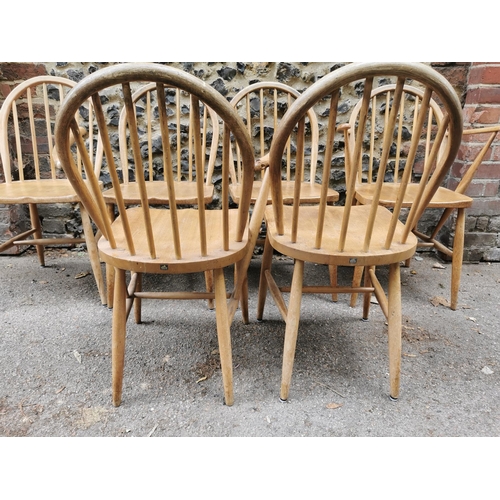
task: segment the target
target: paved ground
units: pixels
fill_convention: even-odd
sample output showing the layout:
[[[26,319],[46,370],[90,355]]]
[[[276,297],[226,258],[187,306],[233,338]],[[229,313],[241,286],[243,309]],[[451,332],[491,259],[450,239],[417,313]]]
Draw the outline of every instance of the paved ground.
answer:
[[[214,312],[208,311],[204,302],[144,301],[143,310],[144,324],[136,325],[129,319],[123,403],[118,409],[111,406],[110,361],[111,311],[100,304],[92,276],[77,277],[91,270],[86,254],[80,251],[49,250],[45,269],[40,267],[31,251],[16,257],[0,256],[0,436],[451,436],[500,436],[500,328],[498,319],[500,298],[500,264],[470,264],[464,266],[459,309],[452,312],[444,303],[449,296],[450,266],[430,254],[421,254],[402,270],[404,327],[401,396],[398,402],[389,401],[386,327],[382,312],[374,305],[368,322],[361,322],[361,305],[350,309],[346,295],[334,305],[327,296],[306,296],[303,301],[303,312],[289,403],[278,400],[284,325],[271,299],[267,302],[264,323],[255,322],[255,304],[260,256],[253,259],[250,270],[250,300],[251,324],[243,325],[238,311],[232,328],[235,388],[235,406],[227,407],[222,404],[222,385],[218,362]],[[288,260],[276,260],[275,265],[284,281],[290,276],[292,265]],[[326,280],[326,268],[314,265],[306,270],[306,276]],[[165,288],[171,285],[164,278],[145,281],[151,286]],[[190,276],[184,282],[201,283],[198,276]]]

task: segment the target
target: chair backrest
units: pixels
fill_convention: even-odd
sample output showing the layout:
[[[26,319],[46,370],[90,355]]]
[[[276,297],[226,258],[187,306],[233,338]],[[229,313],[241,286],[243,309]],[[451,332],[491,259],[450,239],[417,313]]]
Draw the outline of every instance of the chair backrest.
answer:
[[[182,244],[179,228],[179,215],[182,210],[175,204],[175,185],[170,152],[170,132],[168,128],[165,105],[159,106],[163,166],[169,192],[169,209],[150,210],[141,152],[139,132],[136,124],[131,84],[155,83],[160,103],[165,103],[165,87],[178,89],[189,94],[193,114],[194,136],[200,137],[200,103],[212,108],[221,119],[224,125],[222,155],[222,194],[220,211],[223,224],[222,234],[217,234],[221,259],[232,244],[243,241],[248,227],[250,196],[253,182],[254,156],[251,142],[243,123],[223,96],[197,78],[182,71],[161,64],[129,63],[114,65],[96,72],[83,79],[68,95],[59,113],[56,125],[56,143],[61,164],[85,207],[113,250],[117,245],[114,229],[119,227],[125,239],[124,248],[119,251],[154,264],[157,249],[167,244],[175,248],[175,258],[179,263],[183,262]],[[77,146],[82,152],[85,168],[90,166],[73,115],[82,103],[90,97],[94,105],[96,127],[101,134],[106,162],[116,196],[119,218],[112,226],[105,207],[104,199],[91,172],[87,172],[91,182],[89,187],[79,177],[70,145],[70,131],[75,135]],[[107,94],[114,108],[126,106],[130,132],[129,143],[136,167],[136,180],[140,187],[141,199],[138,208],[143,212],[142,227],[147,236],[147,245],[143,255],[138,255],[145,247],[144,241],[137,241],[135,228],[130,227],[126,208],[120,195],[118,170],[123,152],[114,150],[101,100]],[[198,213],[198,227],[183,228],[199,241],[198,260],[205,260],[210,251],[207,247],[207,234],[211,232],[206,223],[207,212],[203,200],[204,179],[201,170],[203,163],[200,159],[202,152],[201,142],[197,141],[195,147],[196,164],[197,168],[196,182],[199,198],[196,209]],[[229,182],[229,153],[231,137],[236,141],[241,151],[244,165],[242,200],[234,219],[229,216],[228,186]],[[173,231],[168,237],[166,229],[158,242],[152,229],[152,217],[158,215],[160,210],[169,221]]]
[[[344,252],[347,232],[354,232],[360,248],[366,252],[370,251],[374,223],[392,141],[392,134],[385,134],[376,188],[372,204],[364,209],[368,211],[364,227],[350,227],[350,215],[352,211],[356,180],[359,173],[364,134],[373,88],[379,82],[387,83],[388,78],[396,80],[393,102],[387,126],[390,130],[396,130],[398,113],[405,84],[410,80],[414,86],[424,87],[421,109],[409,146],[408,158],[400,181],[398,197],[384,239],[384,248],[389,250],[394,243],[394,236],[404,197],[410,178],[412,159],[418,149],[427,109],[431,98],[441,101],[443,117],[434,134],[429,156],[422,173],[418,191],[407,218],[401,241],[405,243],[414,221],[418,220],[453,163],[460,145],[462,130],[462,111],[457,95],[447,80],[427,65],[418,63],[354,63],[345,66],[325,76],[310,87],[294,102],[283,119],[271,145],[270,160],[271,190],[274,215],[279,235],[285,234],[285,229],[279,166],[287,141],[298,124],[299,131],[304,125],[304,117],[307,111],[318,103],[325,103],[326,98],[330,98],[330,109],[323,172],[323,196],[328,188],[331,160],[334,153],[336,131],[339,127],[337,121],[340,97],[356,96],[356,91],[363,94],[353,150],[345,156],[353,167],[346,181],[346,200],[342,211],[340,236],[334,251]],[[329,231],[324,226],[326,199],[322,196],[318,212],[315,248],[322,248],[323,231]],[[286,228],[290,233],[292,243],[296,240],[301,208],[299,203],[295,201],[291,227]],[[300,199],[300,189],[296,189],[296,199]],[[300,156],[301,141],[297,142]],[[438,155],[443,143],[445,149]]]
[[[177,88],[166,86],[164,91],[166,96],[165,104],[169,123],[170,142],[172,163],[174,171],[174,180],[179,181],[183,180],[192,181],[196,178],[197,169],[194,162],[196,138],[192,134],[195,127],[192,121],[194,117],[193,110],[189,102],[189,95]],[[140,135],[141,149],[143,157],[147,159],[145,163],[147,180],[158,180],[158,167],[155,173],[155,157],[161,171],[161,135],[156,88],[156,83],[152,82],[141,87],[133,93],[132,98],[135,105],[135,119]],[[202,114],[199,118],[200,122],[199,129],[201,133],[201,155],[206,186],[211,183],[217,155],[217,148],[219,144],[220,130],[218,118],[215,112],[209,106],[203,106]],[[129,169],[134,160],[125,153],[129,148],[127,143],[129,134],[126,107],[120,112],[119,127],[119,138],[122,173],[124,183],[129,183]]]
[[[0,112],[0,153],[2,161],[5,182],[32,180],[64,178],[64,172],[56,167],[57,162],[54,145],[54,126],[57,113],[66,94],[77,84],[71,80],[60,77],[45,75],[31,78],[15,87],[9,94],[3,103]],[[88,132],[87,144],[92,146],[92,161],[94,166],[95,174],[99,176],[102,157],[102,149],[95,138],[94,132],[91,128]],[[93,109],[89,103],[82,103],[82,108],[78,110],[76,116],[80,120],[92,118]],[[81,159],[78,155],[77,164],[82,167]]]
[[[231,99],[231,103],[245,121],[249,134],[255,141],[255,147],[258,167],[261,159],[265,167],[273,136],[278,127],[280,121],[290,106],[300,94],[296,89],[280,82],[266,81],[255,83],[243,88]],[[306,165],[302,172],[302,179],[306,178],[313,184],[315,180],[318,155],[319,133],[318,120],[315,111],[312,109],[307,112],[306,136],[308,143],[304,148],[304,157],[303,161]],[[296,152],[287,144],[286,155],[283,166],[283,177],[287,180],[291,180],[294,174],[296,161]],[[233,173],[233,182],[238,182],[240,178],[240,161],[236,152],[236,167]]]
[[[393,107],[395,84],[387,84],[373,89],[368,113],[363,141],[363,151],[359,160],[362,164],[358,172],[357,182],[371,183],[376,180],[383,148],[385,133],[389,134],[391,138],[389,153],[386,159],[385,176],[385,181],[399,182],[402,173],[408,160],[412,162],[412,181],[415,176],[420,176],[430,153],[430,147],[437,129],[441,126],[443,114],[438,104],[434,99],[430,99],[429,104],[424,106],[422,102],[424,95],[424,89],[409,85],[404,86],[400,100],[395,129],[388,129],[390,114]],[[363,102],[360,100],[352,110],[347,131],[349,149],[353,151]],[[411,142],[417,129],[421,112],[426,114],[420,134],[420,144],[413,158],[408,158]],[[347,170],[351,165],[346,164]]]

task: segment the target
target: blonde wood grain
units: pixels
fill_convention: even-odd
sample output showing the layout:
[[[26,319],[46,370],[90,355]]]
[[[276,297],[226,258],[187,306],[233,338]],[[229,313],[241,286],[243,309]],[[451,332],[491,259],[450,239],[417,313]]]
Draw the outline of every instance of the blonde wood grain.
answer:
[[[252,144],[243,122],[223,96],[192,75],[164,65],[148,63],[128,63],[113,65],[94,73],[81,81],[68,96],[58,116],[55,135],[59,161],[91,218],[102,234],[98,243],[99,252],[110,276],[114,275],[112,336],[113,340],[113,404],[120,405],[122,397],[126,319],[133,306],[136,321],[141,321],[141,301],[147,299],[215,300],[216,321],[226,406],[234,403],[233,390],[230,327],[240,300],[246,300],[247,271],[258,234],[257,225],[262,220],[268,188],[264,187],[265,197],[261,196],[253,209],[259,220],[250,219],[250,206],[255,160]],[[195,173],[192,182],[195,186],[195,203],[190,207],[182,204],[176,190],[185,180],[175,180],[173,171],[174,153],[169,153],[169,118],[164,108],[159,110],[160,130],[163,152],[160,159],[169,171],[161,182],[163,191],[158,197],[167,195],[169,204],[153,204],[149,189],[157,185],[153,180],[146,181],[141,157],[138,121],[139,113],[135,113],[132,87],[139,84],[152,86],[161,97],[164,87],[177,96],[190,95],[190,105]],[[76,134],[77,149],[83,149],[84,145],[71,117],[86,99],[92,98],[96,103],[101,101],[101,91],[114,93],[118,101],[123,96],[117,107],[125,106],[128,129],[126,142],[121,141],[119,151],[113,149],[102,106],[96,104],[94,127],[98,130],[118,207],[118,215],[111,209],[113,196],[106,196],[80,180],[70,147],[70,131]],[[222,144],[222,176],[228,178],[230,172],[228,148],[230,136],[238,144],[241,161],[241,200],[237,209],[229,209],[229,202],[223,199],[219,209],[205,209],[206,189],[203,158],[207,153],[201,137],[207,120],[203,115],[209,108],[219,115],[225,127],[225,139]],[[163,274],[205,273],[206,291],[184,289],[155,292],[143,289],[143,273]],[[134,158],[138,198],[134,199],[137,206],[128,206],[116,165],[124,165],[123,158]],[[234,288],[229,294],[225,289],[224,269],[231,266],[236,269]],[[219,150],[219,136],[213,136],[211,149]],[[228,179],[222,181],[224,197],[228,197]],[[83,165],[88,164],[88,158],[82,150]],[[160,108],[166,107],[165,99],[159,98]],[[130,273],[131,281],[127,287],[126,273]],[[243,310],[243,321],[248,321],[248,314]]]
[[[255,83],[243,88],[231,99],[231,103],[246,120],[247,128],[251,136],[257,134],[257,143],[256,150],[261,159],[266,157],[269,153],[269,143],[266,143],[266,133],[272,128],[277,129],[280,119],[279,109],[283,107],[288,108],[300,94],[297,90],[283,83],[265,81]],[[321,184],[316,182],[316,172],[319,144],[319,130],[318,119],[313,109],[307,111],[307,120],[310,130],[310,138],[308,135],[308,149],[307,168],[303,168],[302,175],[301,198],[303,203],[318,203],[321,195]],[[291,167],[296,155],[293,151],[289,140],[286,147],[285,166],[285,176],[284,183],[293,184],[293,171]],[[235,170],[237,176],[231,175],[230,193],[234,203],[239,203],[241,187],[238,166]],[[252,196],[252,204],[257,199],[263,172],[259,170],[256,174]],[[328,194],[329,204],[339,200],[339,193],[328,187]],[[287,203],[293,204],[293,189],[287,192]],[[258,107],[252,106],[252,99],[258,99]],[[231,156],[237,160],[237,152]],[[269,195],[268,204],[272,201]]]
[[[500,129],[500,125],[489,127],[481,127],[463,130],[463,141],[468,141],[475,136],[479,138],[477,145],[477,154],[454,190],[442,186],[443,175],[433,173],[445,151],[447,141],[446,132],[447,118],[435,100],[431,98],[430,90],[416,87],[412,85],[405,85],[404,92],[410,98],[402,100],[399,116],[393,181],[384,182],[380,194],[379,203],[394,210],[394,215],[399,217],[402,208],[411,208],[403,239],[412,231],[419,239],[419,248],[432,246],[441,253],[452,258],[452,272],[450,292],[452,309],[456,309],[460,278],[459,266],[461,267],[464,241],[462,232],[457,229],[451,250],[437,240],[438,234],[453,214],[471,206],[474,200],[465,194]],[[363,183],[359,178],[356,187],[356,201],[363,204],[370,204],[376,201],[375,195],[377,188],[372,181],[373,173],[371,169],[375,155],[374,143],[375,129],[380,133],[374,122],[375,113],[372,112],[372,123],[370,131],[369,164],[368,177]],[[417,230],[418,223],[423,213],[424,207],[435,209],[444,209],[442,215],[428,235]],[[401,139],[403,126],[407,127],[416,138],[425,129],[421,143],[413,141],[407,157],[402,179],[398,174],[402,163],[400,154],[404,147]],[[411,170],[415,162],[418,147],[424,150],[424,165],[421,174],[424,179],[430,178],[434,193],[431,197],[425,184],[416,182]],[[386,116],[397,85],[391,84],[376,88],[372,92],[372,111],[377,109],[377,98],[382,99],[386,94]],[[351,129],[355,129],[360,111],[360,103],[353,110],[349,123],[347,139],[351,148],[354,143],[354,137]],[[404,102],[414,103],[412,108],[405,111]],[[405,190],[400,189],[403,182],[408,182]],[[352,296],[351,305],[355,305],[356,297]],[[410,119],[406,126],[403,117]]]
[[[269,155],[269,176],[271,183],[272,205],[265,208],[267,235],[261,272],[257,316],[260,320],[263,315],[266,291],[270,291],[286,324],[280,397],[288,399],[299,325],[302,293],[360,293],[364,295],[363,318],[368,319],[370,295],[374,294],[388,322],[389,342],[390,397],[396,399],[399,395],[401,360],[402,305],[399,264],[414,255],[419,240],[411,231],[412,218],[401,221],[398,216],[408,192],[414,196],[415,215],[425,208],[437,191],[445,173],[451,168],[459,148],[462,131],[461,105],[453,88],[442,76],[426,65],[415,63],[353,63],[340,68],[325,76],[306,90],[292,104],[274,136]],[[337,127],[338,115],[330,121],[327,142],[335,146],[341,142],[332,140],[337,132],[346,136],[346,193],[344,206],[328,206],[323,199],[321,204],[288,206],[283,203],[281,168],[288,140],[309,109],[332,98],[336,92],[348,93],[354,84],[363,91],[355,121]],[[403,172],[389,187],[395,196],[393,205],[388,208],[379,203],[386,196],[384,179],[394,140],[398,143],[397,149],[404,149],[405,134],[396,130],[402,123],[399,115],[403,107],[403,94],[408,81],[424,88],[412,134],[419,137],[429,115],[426,111],[432,92],[436,92],[443,107],[437,138],[421,167],[423,189],[417,184],[414,189],[410,181],[410,166],[417,157],[417,139],[410,143]],[[376,93],[378,81],[397,80],[390,98],[383,96],[386,109],[381,117],[383,126],[390,132],[382,139],[378,176],[375,182],[367,184],[372,191],[371,204],[360,204],[355,196],[358,186],[366,174],[360,175],[366,125],[372,124],[377,105]],[[327,265],[355,267],[356,286],[309,284],[304,281],[304,262]],[[271,263],[274,250],[294,260],[292,283],[289,288],[276,282]],[[387,294],[377,276],[376,271],[381,265],[390,267]],[[379,149],[376,140],[366,142],[373,153]],[[365,286],[360,286],[360,272],[365,269]],[[330,159],[330,145],[326,150],[324,162]],[[403,162],[403,154],[397,156],[397,162]],[[335,110],[329,109],[330,117],[334,117]],[[288,306],[283,296],[289,294]],[[297,141],[297,151],[303,146]]]
[[[0,185],[0,204],[11,205],[28,204],[32,229],[10,238],[0,244],[0,251],[8,250],[14,246],[35,245],[40,265],[45,266],[45,247],[49,245],[73,245],[84,242],[87,246],[92,268],[102,303],[106,304],[107,298],[105,293],[98,255],[94,250],[95,246],[94,235],[86,224],[84,213],[82,216],[84,227],[84,238],[45,237],[38,211],[38,205],[44,204],[48,205],[61,203],[78,204],[80,199],[69,181],[58,167],[58,157],[53,138],[53,126],[62,101],[66,93],[75,86],[75,82],[64,78],[46,75],[29,79],[16,86],[6,97],[0,110],[0,154],[3,173],[3,181]],[[94,142],[90,140],[92,155],[90,168],[98,177],[101,168],[100,157],[93,154]],[[93,105],[87,102],[82,104],[91,114]],[[82,179],[81,169],[78,174],[82,183],[90,182]],[[80,165],[79,153],[73,160]],[[102,189],[102,183],[98,183],[96,189]],[[9,136],[13,146],[9,146]]]

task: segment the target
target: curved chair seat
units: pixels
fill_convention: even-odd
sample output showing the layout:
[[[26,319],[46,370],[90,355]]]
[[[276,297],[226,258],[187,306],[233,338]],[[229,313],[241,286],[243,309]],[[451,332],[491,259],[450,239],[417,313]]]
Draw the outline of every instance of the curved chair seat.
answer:
[[[220,211],[206,211],[207,256],[201,256],[199,238],[200,228],[198,211],[194,209],[178,210],[179,234],[181,246],[182,259],[176,257],[173,232],[169,211],[161,209],[150,209],[151,227],[153,231],[157,236],[155,243],[156,251],[156,258],[151,258],[147,240],[147,226],[143,224],[144,216],[144,210],[140,207],[135,207],[127,210],[128,223],[134,228],[135,248],[135,255],[130,255],[128,250],[121,217],[117,218],[112,225],[116,243],[116,248],[112,248],[108,240],[101,238],[98,245],[103,261],[118,268],[134,272],[162,274],[172,274],[202,272],[210,270],[224,268],[241,260],[247,251],[248,239],[248,231],[246,231],[241,242],[236,242],[234,230],[237,220],[238,210],[229,210],[230,238],[229,250],[223,250],[220,243],[223,230],[223,219]]]
[[[467,208],[472,205],[473,199],[463,194],[448,189],[440,186],[429,203],[427,208]],[[386,206],[394,206],[401,186],[397,183],[384,183],[381,190],[379,204]],[[356,184],[356,200],[363,204],[370,204],[376,190],[376,184]],[[406,190],[402,206],[406,208],[411,207],[415,200],[419,188],[419,184],[409,184]]]
[[[8,184],[0,184],[0,204],[11,204],[34,203],[40,204],[57,203],[76,203],[80,201],[68,179],[42,179],[40,180],[26,180],[22,182],[12,182]]]
[[[291,232],[293,217],[293,207],[287,206],[283,207],[283,219],[285,231],[282,235],[278,234],[272,207],[266,208],[265,216],[268,226],[268,237],[273,248],[282,253],[294,259],[326,265],[355,266],[371,266],[386,265],[404,260],[412,256],[415,252],[418,240],[413,234],[409,235],[405,243],[398,243],[402,238],[404,226],[401,222],[397,222],[393,245],[388,249],[386,245],[386,238],[387,228],[393,214],[383,206],[378,207],[373,228],[373,233],[369,252],[363,251],[360,244],[360,235],[365,234],[370,208],[367,204],[352,207],[350,217],[350,224],[352,231],[348,232],[343,251],[338,251],[342,224],[343,208],[338,206],[326,207],[324,222],[324,230],[321,248],[315,248],[315,242],[318,212],[316,207],[303,207],[300,212],[300,218],[297,231],[297,239],[296,243],[291,243]]]
[[[307,204],[310,203],[319,203],[321,196],[321,184],[311,184],[308,180],[301,183],[301,203]],[[282,181],[283,197],[283,203],[289,205],[293,203],[294,191],[294,181]],[[230,187],[230,193],[232,198],[235,203],[239,204],[239,200],[241,195],[241,184],[232,184]],[[254,204],[257,199],[263,182],[259,180],[255,180],[253,185],[252,196],[252,203]],[[339,193],[331,188],[328,188],[327,203],[333,203],[339,200]],[[268,196],[268,205],[272,202],[270,193]]]
[[[190,183],[182,181],[175,181],[176,203],[185,205],[198,204],[198,199],[197,188],[196,183]],[[149,203],[156,205],[169,204],[168,189],[167,183],[163,181],[148,181],[145,183],[147,188]],[[132,182],[127,184],[121,184],[120,188],[125,204],[136,204],[141,203],[139,183]],[[116,204],[116,193],[114,188],[111,188],[102,193],[107,204]],[[204,202],[207,204],[213,200],[214,185],[203,185],[204,195]]]

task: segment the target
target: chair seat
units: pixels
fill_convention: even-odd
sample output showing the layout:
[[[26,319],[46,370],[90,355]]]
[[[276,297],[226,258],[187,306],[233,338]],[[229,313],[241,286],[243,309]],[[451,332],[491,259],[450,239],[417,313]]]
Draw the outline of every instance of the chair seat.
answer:
[[[319,203],[321,194],[321,184],[316,183],[312,184],[308,181],[301,183],[301,202],[305,204],[310,203]],[[293,204],[294,188],[294,181],[282,181],[283,203],[289,205]],[[230,193],[234,202],[238,204],[241,196],[241,184],[232,184],[230,187]],[[252,203],[255,203],[261,188],[262,182],[263,181],[257,180],[253,182],[252,197]],[[339,193],[328,187],[327,203],[333,203],[339,200]],[[271,204],[271,194],[268,195],[268,203]]]
[[[186,205],[193,204],[197,204],[197,188],[195,182],[179,181],[174,181],[176,199],[177,203]],[[147,181],[146,187],[150,204],[169,204],[169,199],[166,181]],[[125,204],[137,204],[141,202],[138,182],[133,182],[120,185]],[[204,185],[204,200],[206,204],[210,203],[213,199],[214,185]],[[116,191],[112,188],[104,191],[103,195],[106,203],[116,203]]]
[[[340,230],[342,222],[343,207],[335,206],[326,206],[324,229],[321,249],[314,248],[316,235],[318,211],[314,206],[301,208],[296,244],[291,242],[290,233],[293,215],[293,207],[287,206],[283,207],[284,224],[285,230],[284,235],[277,234],[273,208],[267,206],[265,214],[267,226],[267,234],[273,247],[278,251],[295,259],[329,265],[354,266],[385,265],[405,260],[413,255],[416,249],[418,241],[414,235],[410,233],[405,244],[399,243],[405,226],[398,221],[396,226],[394,241],[390,250],[385,248],[385,242],[388,226],[392,216],[391,212],[386,207],[378,206],[373,229],[373,233],[369,252],[363,252],[362,247],[370,209],[370,205],[358,205],[351,208],[349,228],[343,253],[338,250]]]
[[[170,211],[163,209],[150,209],[152,231],[155,237],[156,260],[150,257],[144,220],[144,210],[140,207],[133,207],[126,210],[130,226],[134,228],[135,255],[130,255],[127,247],[120,216],[113,222],[112,227],[116,242],[116,248],[112,249],[108,241],[103,237],[99,240],[98,245],[103,261],[118,268],[137,272],[174,274],[206,271],[226,267],[242,259],[247,250],[248,236],[246,231],[241,242],[235,243],[235,235],[231,230],[229,236],[229,251],[222,250],[221,236],[223,232],[222,211],[206,211],[207,256],[201,256],[200,244],[199,211],[194,209],[185,209],[177,211],[182,258],[177,260],[175,253]],[[238,210],[229,210],[229,227],[234,228],[237,224]]]
[[[53,203],[77,203],[79,199],[70,183],[68,179],[44,179],[40,180],[33,180],[17,181],[9,183],[0,183],[0,203],[5,204],[32,203],[38,204]]]
[[[467,196],[448,189],[443,187],[439,187],[428,206],[428,208],[467,208],[472,205],[473,199]],[[393,206],[395,202],[400,186],[398,183],[385,183],[382,187],[379,203],[386,206]],[[376,188],[375,182],[370,184],[356,184],[356,199],[363,204],[370,204]],[[403,203],[403,207],[410,207],[414,201],[417,193],[418,184],[409,184],[405,194]]]

